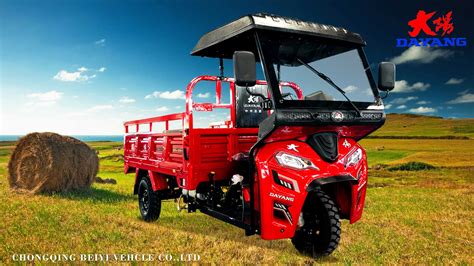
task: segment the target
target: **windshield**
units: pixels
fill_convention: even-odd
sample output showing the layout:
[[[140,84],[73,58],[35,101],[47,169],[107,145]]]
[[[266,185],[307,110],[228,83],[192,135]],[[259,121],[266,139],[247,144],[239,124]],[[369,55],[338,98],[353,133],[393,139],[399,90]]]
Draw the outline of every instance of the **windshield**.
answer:
[[[309,66],[301,65],[296,66],[288,65],[280,65],[274,64],[275,72],[281,81],[290,81],[296,83],[303,90],[304,100],[319,101],[346,101],[345,97],[329,83],[313,72],[310,68],[312,68],[328,77],[340,88],[344,91],[345,95],[352,101],[359,102],[374,102],[374,96],[357,49],[353,49],[348,51],[327,57],[308,63]],[[291,89],[286,88],[282,88],[282,96],[285,100],[296,101],[298,98]]]

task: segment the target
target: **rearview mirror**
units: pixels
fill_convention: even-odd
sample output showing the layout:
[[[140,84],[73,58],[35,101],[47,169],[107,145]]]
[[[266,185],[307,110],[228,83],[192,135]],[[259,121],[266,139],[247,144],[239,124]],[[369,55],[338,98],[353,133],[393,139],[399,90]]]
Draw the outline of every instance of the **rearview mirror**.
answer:
[[[378,89],[382,91],[390,91],[394,89],[395,83],[396,68],[394,63],[389,62],[382,62],[379,64],[378,79]]]
[[[233,56],[234,75],[236,86],[253,87],[256,83],[256,64],[255,57],[253,53],[248,51],[236,51]]]

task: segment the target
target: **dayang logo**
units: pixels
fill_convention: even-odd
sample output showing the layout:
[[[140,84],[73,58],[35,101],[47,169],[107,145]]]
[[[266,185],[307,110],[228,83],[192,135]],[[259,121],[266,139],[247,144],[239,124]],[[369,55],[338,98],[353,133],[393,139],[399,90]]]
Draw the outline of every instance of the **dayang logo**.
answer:
[[[467,41],[465,37],[455,37],[451,36],[455,29],[453,18],[453,13],[451,10],[445,14],[440,14],[435,17],[436,11],[427,13],[423,10],[419,10],[414,19],[409,21],[408,25],[411,29],[407,34],[412,38],[396,38],[397,43],[396,47],[426,46],[451,47],[459,46],[462,47],[467,45]],[[423,32],[426,37],[418,37]]]

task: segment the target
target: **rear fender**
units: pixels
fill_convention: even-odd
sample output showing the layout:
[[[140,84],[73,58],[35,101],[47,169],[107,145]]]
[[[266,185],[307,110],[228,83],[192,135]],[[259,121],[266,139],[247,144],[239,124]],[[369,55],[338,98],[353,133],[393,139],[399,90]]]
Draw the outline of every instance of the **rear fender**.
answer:
[[[164,190],[168,188],[167,180],[165,175],[151,171],[144,170],[136,168],[135,178],[134,193],[135,194],[139,193],[138,192],[138,185],[142,177],[148,175],[150,179],[152,186],[153,191],[162,190]]]
[[[155,172],[149,171],[148,172],[152,185],[153,191],[162,190],[168,189],[167,179],[165,175]]]
[[[133,167],[128,166],[128,164],[124,164],[124,174],[127,174],[132,173],[136,171],[137,170]]]

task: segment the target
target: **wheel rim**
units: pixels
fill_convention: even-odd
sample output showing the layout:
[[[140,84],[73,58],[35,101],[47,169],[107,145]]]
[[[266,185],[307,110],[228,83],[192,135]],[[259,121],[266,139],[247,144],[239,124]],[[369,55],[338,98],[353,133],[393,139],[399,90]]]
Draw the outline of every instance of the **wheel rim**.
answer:
[[[322,231],[321,224],[321,217],[317,215],[317,211],[313,209],[309,212],[305,213],[306,218],[305,219],[305,224],[300,230],[300,235],[302,239],[305,244],[304,244],[309,252],[314,253],[318,253],[317,246],[321,240],[321,229]]]
[[[139,201],[140,209],[143,215],[145,215],[148,213],[149,209],[149,198],[147,186],[142,184],[140,185],[139,194]]]
[[[304,234],[303,234],[306,243],[314,243],[318,241],[318,237],[319,237],[321,228],[320,221],[317,215],[318,214],[312,214],[310,217],[313,219],[307,219],[308,222],[301,229]]]

